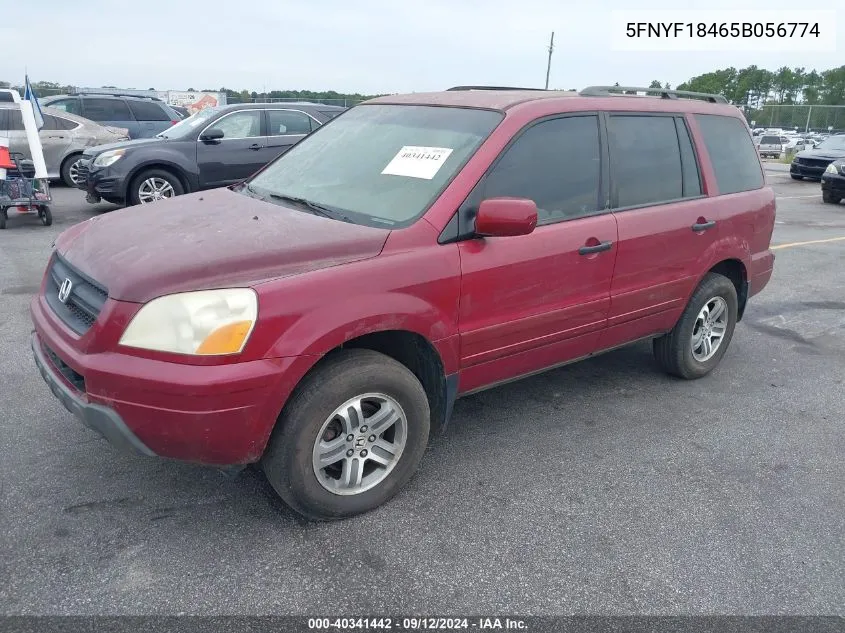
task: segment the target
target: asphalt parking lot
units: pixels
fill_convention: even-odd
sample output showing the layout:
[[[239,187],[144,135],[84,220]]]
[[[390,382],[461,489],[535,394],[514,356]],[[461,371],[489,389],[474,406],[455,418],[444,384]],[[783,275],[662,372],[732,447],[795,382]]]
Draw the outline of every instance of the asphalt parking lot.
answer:
[[[772,283],[751,304],[719,369],[694,383],[670,379],[655,368],[648,344],[641,344],[458,401],[450,429],[433,443],[416,478],[395,500],[367,515],[339,523],[306,525],[276,499],[260,475],[249,469],[233,480],[213,470],[119,454],[73,419],[50,394],[30,358],[28,301],[37,288],[54,238],[71,225],[113,207],[88,205],[79,191],[55,187],[54,226],[14,219],[0,235],[0,318],[6,337],[0,351],[0,485],[2,489],[0,579],[0,612],[7,614],[453,614],[464,613],[519,614],[845,614],[845,205],[823,205],[818,183],[792,181],[778,164],[767,173],[778,194],[777,257]]]

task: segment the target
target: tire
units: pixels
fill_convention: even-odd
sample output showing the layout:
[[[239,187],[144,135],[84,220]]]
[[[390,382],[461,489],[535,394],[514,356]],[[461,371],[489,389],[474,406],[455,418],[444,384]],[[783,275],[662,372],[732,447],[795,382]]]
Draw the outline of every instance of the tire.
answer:
[[[0,230],[6,229],[7,223],[7,212],[6,208],[0,207]]]
[[[82,154],[74,154],[64,159],[61,165],[60,170],[61,180],[67,187],[76,188],[77,184],[73,179],[72,175],[75,164],[82,159]]]
[[[733,282],[723,275],[712,273],[708,273],[694,292],[679,320],[670,332],[654,340],[653,349],[655,358],[663,370],[672,375],[686,379],[694,379],[702,377],[714,369],[722,359],[731,341],[737,321],[738,307],[737,293]],[[722,301],[725,317],[723,333],[710,356],[694,351],[695,341],[694,336],[701,328],[700,319],[705,306],[714,307],[718,300]]]
[[[822,190],[822,198],[824,203],[837,204],[841,201],[841,197],[832,193],[832,192]]]
[[[161,169],[149,169],[142,172],[135,177],[130,185],[128,195],[128,199],[131,205],[135,205],[147,203],[155,201],[155,199],[150,199],[145,202],[148,192],[152,192],[154,188],[158,188],[158,184],[161,184],[161,189],[162,199],[178,196],[184,194],[184,188],[180,180],[172,172]],[[171,195],[163,195],[168,191],[172,191]]]
[[[50,207],[48,205],[44,205],[40,207],[40,211],[39,216],[44,226],[52,226],[53,219]]]
[[[798,175],[791,174],[791,178],[795,180],[799,180],[799,181],[803,180],[803,177]]]
[[[408,482],[418,468],[428,441],[430,418],[428,399],[420,382],[404,365],[378,352],[352,349],[340,351],[325,359],[324,363],[304,378],[284,408],[262,459],[262,466],[268,481],[280,497],[295,511],[311,520],[336,520],[360,514],[376,508],[390,499]],[[365,395],[390,399],[379,402],[379,408],[372,413],[375,400],[363,399],[364,424],[348,424],[333,413],[349,401]],[[397,419],[404,419],[404,434],[401,421],[381,427],[378,439],[373,443],[375,435],[355,432],[364,428],[368,420],[376,419],[383,406],[398,412]],[[315,462],[318,451],[318,435],[337,444],[337,450],[323,449],[324,454],[331,453],[336,462],[318,472]],[[363,464],[363,477],[358,492],[344,485],[343,475],[350,464]],[[382,461],[387,454],[379,445],[399,446],[404,437],[403,446],[389,469],[373,461],[376,455]],[[347,457],[349,451],[353,452],[353,458]]]

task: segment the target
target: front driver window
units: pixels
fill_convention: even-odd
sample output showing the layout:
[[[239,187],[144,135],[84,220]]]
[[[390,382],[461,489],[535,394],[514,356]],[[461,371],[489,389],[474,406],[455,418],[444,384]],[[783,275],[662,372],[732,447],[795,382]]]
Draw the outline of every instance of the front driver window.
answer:
[[[236,112],[223,117],[211,126],[212,129],[218,129],[224,132],[224,139],[240,139],[256,137],[260,137],[260,112],[256,110],[243,111]]]

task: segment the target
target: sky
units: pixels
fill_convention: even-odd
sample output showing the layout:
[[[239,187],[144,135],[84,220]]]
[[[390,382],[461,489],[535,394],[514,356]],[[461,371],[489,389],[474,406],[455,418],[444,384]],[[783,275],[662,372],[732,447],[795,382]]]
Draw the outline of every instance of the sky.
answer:
[[[614,50],[611,15],[614,10],[661,9],[666,21],[675,21],[678,10],[691,9],[722,11],[738,7],[755,12],[763,22],[773,9],[795,10],[794,0],[699,1],[695,0],[307,0],[206,0],[202,3],[179,0],[110,0],[4,2],[0,33],[4,53],[0,58],[0,80],[22,83],[26,69],[32,79],[86,87],[113,86],[142,89],[230,88],[239,90],[304,89],[370,94],[438,90],[462,83],[542,87],[545,81],[549,35],[556,31],[549,87],[566,89],[598,84],[646,85],[654,79],[675,85],[693,76],[719,68],[755,65],[772,70],[784,65],[822,70],[843,64],[845,9],[839,9],[836,29],[840,45],[837,52],[778,52],[759,50],[704,52],[634,52]]]

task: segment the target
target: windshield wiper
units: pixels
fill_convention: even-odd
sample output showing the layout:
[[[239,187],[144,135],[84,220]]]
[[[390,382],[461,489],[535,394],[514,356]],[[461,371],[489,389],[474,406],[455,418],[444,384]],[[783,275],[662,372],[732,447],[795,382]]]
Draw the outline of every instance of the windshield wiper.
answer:
[[[324,205],[299,197],[271,193],[267,193],[269,197],[275,200],[294,203],[304,206],[315,214],[332,219],[348,222],[352,222],[348,217],[335,208]],[[249,185],[246,186],[249,190]]]

